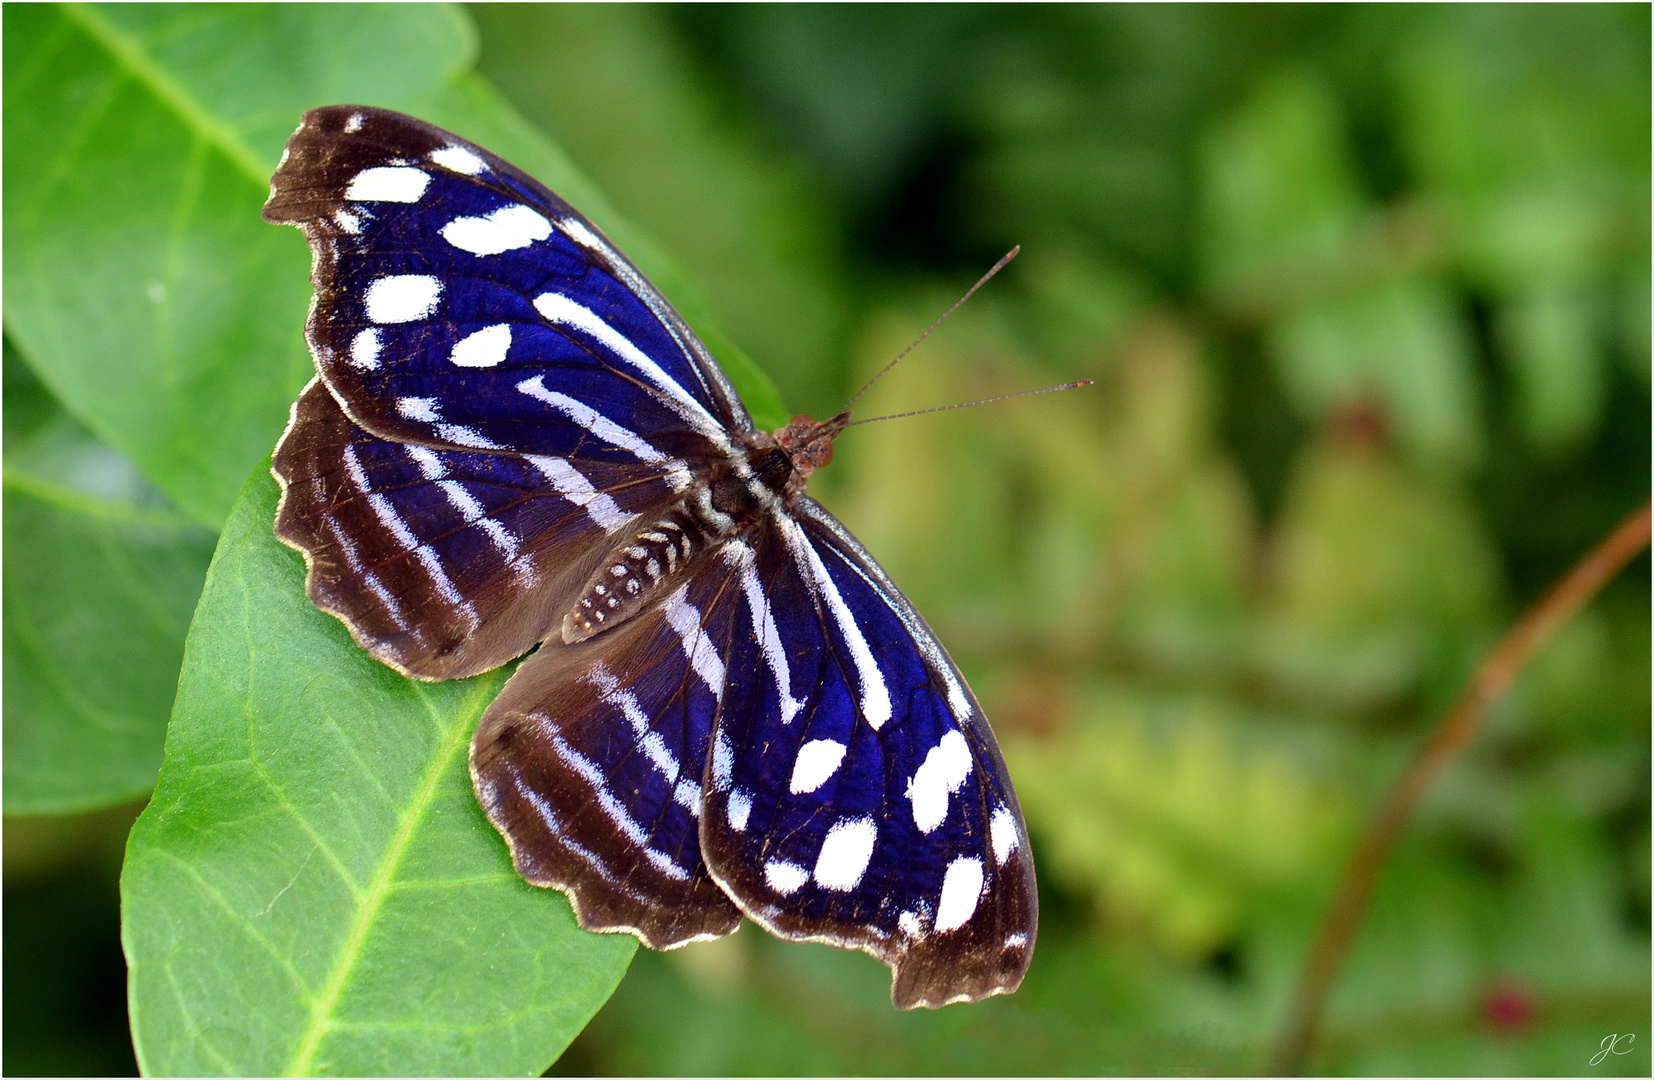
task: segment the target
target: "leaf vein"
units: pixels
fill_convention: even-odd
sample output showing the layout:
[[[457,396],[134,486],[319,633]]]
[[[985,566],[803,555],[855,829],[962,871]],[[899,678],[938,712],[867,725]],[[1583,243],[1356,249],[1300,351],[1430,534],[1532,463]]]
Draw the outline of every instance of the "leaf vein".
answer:
[[[303,978],[290,959],[255,927],[248,918],[236,909],[215,885],[202,876],[196,867],[178,855],[163,848],[156,848],[157,853],[175,864],[200,887],[203,892],[216,902],[237,926],[264,951],[268,953],[288,975],[303,998],[309,998],[310,994]]]
[[[213,144],[245,174],[261,187],[267,183],[271,170],[228,124],[214,117],[208,109],[157,64],[134,37],[117,26],[87,3],[65,4],[63,10],[115,59],[119,65],[164,104],[172,108],[187,127],[200,134]]]
[[[331,976],[312,1008],[311,1018],[285,1075],[293,1076],[309,1074],[325,1035],[333,1028],[333,1014],[359,958],[382,903],[392,891],[391,886],[402,859],[413,840],[415,829],[435,795],[441,780],[455,756],[467,742],[473,718],[497,686],[498,678],[479,678],[469,700],[453,720],[416,793],[402,815],[396,831],[354,919]]]
[[[59,509],[112,523],[178,530],[205,528],[185,516],[170,510],[133,505],[86,494],[41,478],[7,465],[2,473],[5,488],[49,504]]]
[[[247,761],[269,788],[282,809],[298,824],[300,828],[313,842],[339,875],[354,900],[360,901],[362,892],[348,868],[306,818],[287,798],[285,793],[256,756],[250,754]]]
[[[125,73],[117,71],[89,102],[68,130],[57,151],[41,169],[39,181],[13,227],[25,235],[33,232],[52,192],[71,171],[77,158],[89,139],[92,131],[112,106],[130,79]]]
[[[183,1024],[191,1040],[220,1065],[222,1074],[227,1076],[236,1074],[235,1065],[205,1039],[203,1030],[196,1024],[189,1010],[189,996],[179,983],[169,955],[163,969],[166,983],[173,997]],[[140,1061],[142,1074],[152,1075],[146,1063]],[[134,1040],[139,1055],[143,1054],[143,1044],[141,1040]]]

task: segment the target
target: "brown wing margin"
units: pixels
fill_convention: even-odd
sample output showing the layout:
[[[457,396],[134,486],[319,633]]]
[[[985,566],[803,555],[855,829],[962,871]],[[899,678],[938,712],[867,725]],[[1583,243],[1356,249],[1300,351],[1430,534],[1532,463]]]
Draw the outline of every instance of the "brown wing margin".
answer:
[[[632,933],[653,949],[667,949],[728,934],[738,927],[741,914],[707,872],[699,847],[700,779],[710,737],[710,717],[700,731],[690,719],[689,697],[706,694],[679,632],[669,625],[663,604],[606,633],[571,646],[555,640],[524,662],[482,719],[471,749],[470,768],[480,804],[507,842],[519,874],[532,883],[567,894],[581,926],[591,931]],[[713,641],[722,641],[735,608],[729,577],[714,563],[694,578],[689,596],[699,596],[700,627]],[[633,694],[635,713],[629,718],[617,702],[620,694]],[[674,798],[674,781],[691,780],[688,796]],[[671,779],[660,774],[663,759],[677,762]],[[638,723],[659,741],[646,748]]]
[[[318,607],[343,621],[363,649],[404,675],[429,681],[465,677],[492,669],[525,652],[557,626],[566,607],[615,541],[610,533],[589,523],[583,510],[547,485],[521,490],[514,505],[530,504],[534,512],[515,523],[534,527],[519,538],[522,554],[515,564],[481,543],[482,554],[443,570],[449,585],[463,595],[464,607],[446,595],[429,556],[396,535],[385,514],[409,495],[408,488],[365,491],[346,454],[356,453],[358,469],[372,469],[370,461],[432,451],[379,439],[352,423],[320,380],[314,380],[294,404],[291,425],[278,446],[271,468],[283,490],[275,524],[276,537],[306,557],[308,594]],[[478,523],[467,522],[436,483],[424,481],[410,457],[400,468],[429,490],[412,503],[446,516],[442,530],[414,538],[428,543]],[[651,470],[639,469],[630,481],[599,478],[599,490],[645,494],[648,485],[665,486]],[[474,459],[479,469],[501,462],[490,455],[444,451],[444,460],[456,467]],[[541,542],[552,531],[558,536],[555,546]]]

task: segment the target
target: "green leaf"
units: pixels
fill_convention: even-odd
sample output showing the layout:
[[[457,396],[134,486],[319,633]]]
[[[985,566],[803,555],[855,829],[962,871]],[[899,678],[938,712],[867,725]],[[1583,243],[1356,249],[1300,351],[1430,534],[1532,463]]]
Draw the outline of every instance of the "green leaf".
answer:
[[[68,418],[10,350],[6,352],[4,514],[4,807],[8,815],[85,811],[126,801],[147,792],[155,780],[189,620],[211,555],[214,535],[177,512],[128,462]]]
[[[1450,485],[1428,483],[1392,458],[1354,440],[1341,441],[1335,433],[1310,444],[1298,458],[1271,541],[1279,561],[1262,619],[1247,644],[1269,681],[1328,704],[1368,705],[1423,691],[1429,708],[1443,707],[1487,644],[1499,610],[1500,580],[1493,547],[1471,504]]]
[[[5,301],[7,328],[61,401],[101,438],[131,458],[199,522],[218,525],[242,477],[280,433],[286,403],[307,378],[308,359],[298,334],[308,290],[304,244],[296,235],[268,228],[259,218],[270,164],[158,61],[133,32],[97,8],[43,6],[5,10],[5,152],[36,167],[6,170]],[[233,52],[222,34],[203,32],[195,43],[206,54]],[[147,10],[150,20],[181,16],[176,10]]]
[[[277,542],[270,529],[278,491],[266,468],[257,470],[225,528],[190,635],[161,780],[131,836],[122,880],[124,945],[130,969],[131,1019],[139,1061],[147,1074],[539,1074],[613,991],[636,945],[632,938],[579,931],[563,896],[525,885],[474,799],[466,767],[467,746],[478,717],[506,678],[506,669],[458,683],[422,684],[400,677],[358,649],[340,622],[318,611],[303,594],[303,559]]]
[[[72,6],[5,9],[5,154],[32,167],[6,170],[5,299],[7,327],[59,399],[98,436],[131,458],[191,516],[216,528],[249,469],[270,450],[285,422],[288,404],[312,372],[300,330],[309,296],[308,255],[297,230],[270,228],[258,216],[282,144],[305,108],[348,100],[399,109],[441,123],[515,161],[589,212],[685,310],[766,422],[784,413],[768,384],[722,339],[676,274],[626,230],[561,155],[510,110],[484,82],[466,73],[475,51],[474,32],[462,12],[446,6]]]

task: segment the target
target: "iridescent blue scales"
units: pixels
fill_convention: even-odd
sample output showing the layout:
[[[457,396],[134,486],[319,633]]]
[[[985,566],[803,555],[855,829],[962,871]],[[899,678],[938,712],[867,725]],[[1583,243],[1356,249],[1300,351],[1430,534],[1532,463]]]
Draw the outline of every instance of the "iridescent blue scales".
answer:
[[[320,375],[298,399],[273,465],[283,490],[276,535],[306,557],[309,595],[377,659],[414,678],[440,680],[485,672],[531,650],[481,720],[470,753],[476,795],[526,880],[566,892],[582,925],[667,948],[732,932],[744,914],[779,936],[865,950],[893,968],[896,1005],[933,1007],[1015,990],[1032,954],[1038,909],[1027,837],[1006,770],[979,706],[929,628],[861,546],[804,489],[849,415],[759,432],[707,349],[646,279],[586,220],[538,182],[490,153],[410,116],[343,105],[307,112],[275,175],[265,218],[302,227],[313,251],[316,299],[306,330]]]

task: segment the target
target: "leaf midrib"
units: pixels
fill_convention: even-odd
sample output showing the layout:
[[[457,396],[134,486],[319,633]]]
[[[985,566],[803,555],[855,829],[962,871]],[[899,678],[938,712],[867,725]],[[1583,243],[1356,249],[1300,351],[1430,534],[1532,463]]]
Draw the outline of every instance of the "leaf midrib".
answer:
[[[39,477],[7,465],[0,474],[5,490],[24,495],[62,510],[95,520],[114,524],[178,530],[201,530],[204,534],[211,531],[190,518],[170,509],[135,505],[90,494]]]
[[[401,861],[424,814],[457,750],[467,743],[471,722],[495,688],[498,678],[479,679],[470,696],[449,727],[440,750],[430,763],[415,795],[402,814],[396,832],[376,873],[363,896],[333,971],[312,1008],[311,1016],[288,1068],[283,1072],[286,1076],[309,1075],[323,1039],[331,1030],[334,1012],[384,900],[390,891]],[[419,695],[430,707],[421,687]]]
[[[84,30],[123,68],[177,114],[186,125],[220,150],[247,176],[261,186],[266,183],[272,170],[229,124],[217,118],[194,96],[157,64],[135,37],[109,20],[91,4],[67,3],[60,9]]]

